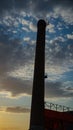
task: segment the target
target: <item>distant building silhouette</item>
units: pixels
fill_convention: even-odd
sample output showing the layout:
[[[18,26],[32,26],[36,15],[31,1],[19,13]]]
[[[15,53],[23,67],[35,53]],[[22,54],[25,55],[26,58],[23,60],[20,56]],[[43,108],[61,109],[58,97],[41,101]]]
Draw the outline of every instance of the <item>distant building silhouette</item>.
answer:
[[[45,110],[44,108],[44,112],[45,118],[44,116],[45,122],[45,129],[48,130],[73,130],[73,109],[68,107],[56,104],[50,103],[46,103]]]

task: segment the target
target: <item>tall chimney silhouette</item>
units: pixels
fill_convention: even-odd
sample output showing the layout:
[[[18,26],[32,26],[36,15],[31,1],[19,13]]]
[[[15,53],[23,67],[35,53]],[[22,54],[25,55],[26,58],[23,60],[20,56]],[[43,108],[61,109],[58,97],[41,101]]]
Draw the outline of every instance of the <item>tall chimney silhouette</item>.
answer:
[[[44,123],[44,78],[45,62],[45,33],[46,23],[45,21],[41,19],[41,20],[38,21],[37,28],[37,34],[36,49],[35,60],[34,75],[33,84],[32,99],[31,109],[30,122],[30,130],[45,130]]]

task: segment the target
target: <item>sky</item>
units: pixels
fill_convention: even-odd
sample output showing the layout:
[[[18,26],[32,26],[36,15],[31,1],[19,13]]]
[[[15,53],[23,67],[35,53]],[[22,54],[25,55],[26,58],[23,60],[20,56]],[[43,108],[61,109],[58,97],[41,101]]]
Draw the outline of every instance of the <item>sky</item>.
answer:
[[[35,51],[36,46],[37,28],[37,23],[39,19],[43,19],[45,20],[47,24],[46,28],[45,59],[45,73],[46,73],[48,77],[45,81],[45,101],[54,103],[68,106],[72,108],[73,108],[73,1],[71,0],[17,0],[0,0],[0,116],[1,114],[0,121],[1,122],[0,129],[3,130],[16,130],[21,128],[21,130],[29,128],[30,112],[31,101],[33,76],[34,67]],[[4,124],[2,123],[5,122]]]

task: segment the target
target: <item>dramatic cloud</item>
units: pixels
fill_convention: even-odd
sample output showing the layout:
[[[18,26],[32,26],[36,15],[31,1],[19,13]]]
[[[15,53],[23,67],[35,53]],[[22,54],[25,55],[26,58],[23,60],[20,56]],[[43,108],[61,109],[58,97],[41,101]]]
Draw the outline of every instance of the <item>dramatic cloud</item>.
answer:
[[[63,98],[68,97],[66,98],[73,97],[73,91],[70,90],[73,90],[73,88],[72,87],[73,83],[68,82],[70,83],[68,83],[56,82],[47,82],[46,85],[46,97],[51,98]]]
[[[13,97],[20,96],[26,94],[31,95],[32,87],[32,82],[31,78],[33,74],[33,68],[34,50],[35,50],[33,45],[28,43],[26,47],[26,42],[29,42],[30,38],[28,37],[24,38],[25,43],[24,46],[22,46],[21,41],[15,40],[9,41],[9,37],[3,35],[0,40],[1,40],[0,49],[1,60],[0,65],[1,80],[0,83],[0,89],[1,93],[3,91],[11,93],[12,98]],[[60,36],[61,37],[57,37],[49,41],[48,40],[49,44],[46,45],[46,71],[48,75],[48,80],[52,82],[47,82],[46,92],[46,96],[49,97],[49,91],[50,93],[50,97],[64,97],[66,96],[71,97],[71,95],[73,95],[71,92],[67,93],[66,91],[61,89],[63,86],[63,84],[56,81],[58,79],[62,78],[63,74],[72,70],[73,62],[73,48],[72,41],[71,41]],[[53,83],[53,79],[56,82],[54,83]],[[64,85],[64,87],[66,86],[68,85]]]
[[[27,66],[28,63],[29,65],[32,60],[33,61],[34,56],[34,45],[32,45],[28,43],[28,45],[24,47],[23,47],[22,43],[23,45],[22,41],[16,39],[14,40],[9,40],[9,38],[10,37],[6,36],[2,35],[4,36],[0,36],[0,54],[1,58],[0,63],[0,73],[1,75],[2,73],[1,78],[3,74],[4,74],[8,75],[6,73],[11,71],[11,70],[13,71],[18,70],[18,69],[21,65],[24,69],[25,65]],[[27,42],[31,39],[27,37],[28,38],[24,38],[23,41],[25,40],[25,42]],[[25,71],[24,74],[25,76]],[[31,52],[31,56],[30,54]],[[32,64],[34,63],[32,62]]]
[[[3,93],[3,92],[8,94],[8,98],[12,98],[17,97],[18,99],[26,94],[27,95],[31,95],[33,83],[33,74],[35,53],[36,37],[37,26],[37,22],[39,18],[43,18],[47,21],[49,21],[49,25],[47,25],[46,30],[46,50],[45,48],[46,53],[45,58],[46,56],[45,65],[45,74],[46,72],[48,77],[45,82],[45,85],[46,89],[45,96],[52,99],[53,98],[69,98],[73,97],[73,88],[72,90],[73,82],[73,30],[73,1],[71,0],[41,0],[43,1],[38,0],[34,1],[34,0],[4,0],[0,0],[0,53],[0,92]],[[12,108],[10,107],[6,110],[15,112],[18,110],[20,112],[22,108],[18,107]]]
[[[12,78],[5,80],[2,82],[1,81],[0,88],[0,92],[4,91],[8,93],[9,92],[12,97],[21,96],[25,94],[26,94],[30,95],[32,90],[32,82],[27,80],[28,81],[24,81],[17,79],[10,79]]]
[[[42,2],[41,6],[39,3],[41,3],[39,0],[38,0],[35,2],[32,0],[31,3],[31,4],[35,4],[35,5],[37,8],[38,10],[39,5],[41,7],[40,10],[42,8],[43,10],[44,6],[44,2],[46,6],[47,5],[48,7],[50,7],[50,5],[52,6],[56,6],[62,4],[64,6],[68,6],[66,7],[72,6],[73,1],[71,0],[66,0],[62,1],[64,0],[58,0],[60,1],[56,0],[55,1],[53,0],[49,1],[49,0],[44,1],[46,0],[42,0]],[[15,5],[17,7],[22,8],[27,6],[30,2],[29,0],[23,0],[25,1],[21,0],[17,0],[19,1],[13,0],[11,0],[11,3],[9,0],[5,1],[4,0],[0,2],[1,3],[1,7],[4,8],[4,7],[8,9],[10,7],[11,9],[11,5]],[[50,4],[48,5],[47,4],[47,3]]]
[[[23,107],[19,106],[16,106],[12,107],[0,107],[0,111],[3,111],[13,113],[26,113],[30,112],[30,109]]]
[[[68,39],[72,39],[73,41],[73,34],[71,35],[72,34],[67,34],[67,37]]]
[[[54,26],[54,24],[49,24],[47,27],[47,31],[49,31],[51,33],[55,33]]]
[[[30,10],[35,13],[40,13],[41,15],[41,11],[43,13],[45,13],[49,11],[54,10],[52,9],[59,6],[60,8],[60,6],[67,9],[68,8],[72,8],[73,7],[72,4],[73,6],[73,1],[71,0],[58,0],[60,1],[56,0],[55,1],[53,0],[42,0],[42,2],[38,0],[37,1],[31,0],[32,1],[28,0],[17,0],[19,1],[15,0],[10,0],[12,1],[6,0],[8,1],[2,0],[3,1],[0,0],[0,11],[1,13],[5,11],[14,10],[12,9],[17,10],[23,10],[29,12]]]
[[[73,65],[73,59],[72,61],[73,57],[73,47],[72,42],[73,44],[72,40],[68,40],[67,38],[67,40],[60,36],[61,37],[57,37],[54,39],[49,41],[49,40],[46,42],[50,43],[46,45],[46,72],[48,72],[48,74],[58,74],[58,75],[62,74],[67,71],[70,71],[70,67],[72,67]]]
[[[22,107],[16,106],[18,107],[8,107],[6,108],[6,112],[15,113],[26,113],[30,112],[30,109]]]
[[[32,81],[27,80],[29,81],[22,81],[18,79],[19,80],[15,79],[6,79],[8,80],[4,80],[0,86],[0,92],[4,92],[3,91],[8,93],[9,94],[10,92],[10,95],[8,96],[15,97],[21,96],[26,94],[28,95],[31,95],[32,91],[32,85],[33,87]],[[45,92],[45,96],[49,98],[54,98],[59,97],[60,98],[67,97],[68,98],[73,96],[73,91],[70,90],[73,90],[72,87],[73,83],[67,82],[69,83],[65,82],[46,82],[45,87],[46,91]]]
[[[35,27],[33,23],[30,23],[29,27],[31,31],[36,32],[37,30],[36,25]]]

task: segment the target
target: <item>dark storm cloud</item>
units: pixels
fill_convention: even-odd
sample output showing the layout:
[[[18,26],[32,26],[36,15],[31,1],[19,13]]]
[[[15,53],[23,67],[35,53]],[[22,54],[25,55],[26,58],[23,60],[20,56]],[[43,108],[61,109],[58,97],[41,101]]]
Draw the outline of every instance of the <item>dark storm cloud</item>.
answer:
[[[6,108],[6,112],[15,113],[26,113],[30,112],[30,109],[18,106],[16,107],[8,107]]]
[[[36,13],[39,12],[47,12],[48,10],[52,10],[53,8],[57,6],[67,7],[70,8],[68,7],[73,7],[73,1],[71,0],[41,0],[43,1],[35,0],[37,1],[31,0],[0,0],[0,11],[1,13],[5,11],[8,11],[15,8],[15,9],[22,10],[26,10],[27,11],[28,9],[28,12],[31,8],[35,14],[36,11]]]

